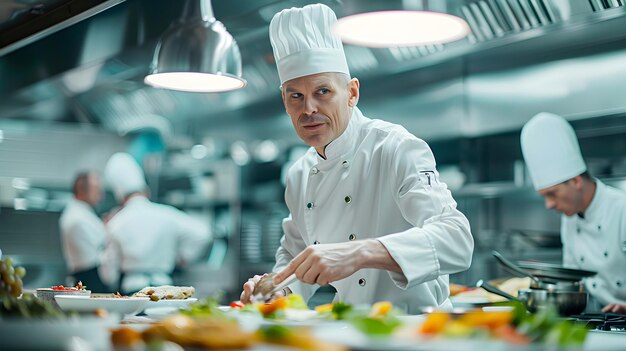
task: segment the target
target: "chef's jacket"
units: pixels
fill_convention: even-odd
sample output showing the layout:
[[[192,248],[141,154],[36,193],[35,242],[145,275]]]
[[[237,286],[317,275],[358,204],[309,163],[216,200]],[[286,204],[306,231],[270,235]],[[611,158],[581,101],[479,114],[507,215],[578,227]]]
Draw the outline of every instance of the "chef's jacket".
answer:
[[[107,223],[108,241],[101,269],[101,275],[105,281],[113,286],[122,275],[120,286],[123,293],[135,292],[147,286],[168,285],[172,284],[171,273],[178,262],[189,262],[194,260],[205,251],[210,238],[210,232],[207,224],[171,206],[154,203],[142,196],[135,196],[130,199],[118,213]]]
[[[565,267],[593,271],[597,272],[597,275],[584,280],[586,290],[603,305],[611,303],[619,303],[626,304],[626,192],[606,185],[596,178],[596,191],[592,200],[583,217],[576,214],[571,216],[562,215],[561,230],[561,235],[563,246],[563,262]]]
[[[69,273],[83,271],[100,266],[100,258],[105,246],[105,240],[106,234],[104,224],[96,214],[91,206],[85,202],[73,198],[64,209],[61,215],[59,222],[61,237],[62,250]]]
[[[325,148],[326,160],[312,148],[288,170],[285,198],[290,214],[283,222],[284,235],[276,255],[275,271],[280,271],[299,253],[309,245],[347,242],[377,237],[401,268],[401,273],[372,269],[362,269],[347,278],[331,283],[337,291],[335,299],[356,304],[387,300],[410,313],[419,313],[423,307],[432,306],[450,308],[449,293],[449,274],[465,270],[470,266],[473,249],[473,240],[468,219],[456,209],[456,204],[445,184],[440,182],[433,155],[427,143],[411,134],[401,126],[365,117],[355,107],[345,132]],[[308,299],[318,287],[299,282],[289,286],[292,290]]]

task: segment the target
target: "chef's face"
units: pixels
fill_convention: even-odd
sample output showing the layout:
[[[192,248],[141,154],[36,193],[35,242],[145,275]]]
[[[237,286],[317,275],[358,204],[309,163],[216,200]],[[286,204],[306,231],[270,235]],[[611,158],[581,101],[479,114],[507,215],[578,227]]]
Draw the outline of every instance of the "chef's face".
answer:
[[[306,144],[315,148],[320,155],[325,156],[324,150],[327,145],[341,135],[347,127],[352,111],[358,100],[359,92],[359,83],[356,78],[350,79],[347,75],[340,73],[319,73],[289,80],[282,85],[282,96],[286,111],[290,117],[298,135]]]
[[[99,177],[95,174],[89,174],[85,195],[85,201],[91,205],[91,206],[96,207],[100,203],[103,194],[101,182]]]
[[[584,210],[582,192],[580,189],[580,184],[583,180],[575,179],[571,179],[564,182],[550,187],[538,190],[538,192],[544,199],[545,207],[548,209],[553,209],[560,213],[571,216]]]

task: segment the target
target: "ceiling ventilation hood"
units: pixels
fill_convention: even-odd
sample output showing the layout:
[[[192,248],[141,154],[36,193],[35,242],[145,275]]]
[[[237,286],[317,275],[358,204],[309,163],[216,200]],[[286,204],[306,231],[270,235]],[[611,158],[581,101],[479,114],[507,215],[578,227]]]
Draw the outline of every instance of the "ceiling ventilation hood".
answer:
[[[254,0],[244,1],[212,0],[215,14],[238,42],[243,62],[243,77],[248,83],[246,89],[220,94],[189,94],[155,89],[144,84],[143,77],[147,74],[157,39],[182,11],[183,1],[149,0],[104,1],[99,0],[13,0],[0,2],[0,39],[2,43],[0,59],[0,118],[30,119],[44,121],[91,122],[113,129],[117,118],[161,116],[172,122],[172,131],[201,135],[228,125],[254,133],[257,121],[284,121],[284,114],[279,95],[279,84],[266,29],[273,14],[284,8],[318,2],[301,0]],[[351,72],[362,80],[364,95],[374,96],[381,108],[393,109],[395,105],[408,106],[410,101],[399,100],[431,84],[474,73],[503,70],[534,63],[624,48],[626,20],[624,1],[602,0],[464,0],[436,1],[404,0],[321,0],[336,11],[338,17],[375,10],[393,9],[426,10],[445,12],[464,18],[471,28],[470,36],[454,43],[395,48],[369,48],[347,45],[345,49]],[[52,5],[73,13],[62,21],[52,21]],[[19,28],[38,28],[36,33],[19,32]],[[49,22],[40,22],[49,15]]]

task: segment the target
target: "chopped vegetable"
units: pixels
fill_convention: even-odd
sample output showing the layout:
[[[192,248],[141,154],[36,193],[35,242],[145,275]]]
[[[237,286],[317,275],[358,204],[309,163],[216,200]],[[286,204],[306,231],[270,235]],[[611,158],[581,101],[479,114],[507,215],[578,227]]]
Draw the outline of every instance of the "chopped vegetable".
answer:
[[[244,307],[245,307],[245,303],[244,305],[241,301],[234,301],[229,304],[229,305],[231,308],[240,309]]]

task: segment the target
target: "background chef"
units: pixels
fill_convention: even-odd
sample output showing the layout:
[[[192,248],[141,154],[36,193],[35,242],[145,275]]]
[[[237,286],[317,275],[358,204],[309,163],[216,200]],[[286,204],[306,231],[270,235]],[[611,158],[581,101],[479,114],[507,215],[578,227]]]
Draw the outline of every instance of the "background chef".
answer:
[[[440,182],[433,155],[427,144],[397,125],[365,117],[356,106],[359,96],[359,80],[350,77],[341,41],[332,29],[337,18],[330,8],[320,3],[299,8],[286,9],[275,15],[270,24],[270,37],[281,83],[283,103],[300,138],[311,147],[288,171],[285,199],[291,214],[283,221],[284,236],[276,255],[277,283],[294,272],[300,281],[289,286],[289,290],[302,294],[307,300],[320,285],[332,284],[337,291],[335,299],[357,304],[389,299],[398,307],[414,313],[426,306],[450,307],[448,274],[465,270],[470,266],[473,249],[473,240],[467,218],[456,209],[456,204],[446,186]],[[259,275],[243,285],[242,301],[247,302]]]
[[[63,211],[59,220],[62,248],[65,261],[70,280],[67,284],[73,287],[79,280],[93,292],[107,292],[111,290],[103,284],[98,271],[100,267],[101,258],[105,245],[106,230],[103,223],[96,213],[94,209],[101,201],[103,193],[100,177],[94,172],[80,172],[75,177],[72,188],[73,197]]]
[[[599,310],[602,305],[605,311],[626,313],[626,262],[626,192],[606,185],[598,179],[590,177],[580,152],[580,148],[574,131],[570,124],[560,116],[544,112],[537,115],[527,122],[521,133],[521,144],[523,153],[534,187],[540,195],[544,197],[546,208],[555,210],[561,213],[561,237],[563,245],[563,263],[565,267],[596,271],[598,275],[585,279],[585,288],[595,300],[591,301],[589,310]]]
[[[102,264],[102,277],[110,284],[115,286],[119,280],[120,291],[125,294],[133,293],[147,286],[172,285],[171,274],[177,264],[183,265],[194,260],[205,252],[210,239],[210,233],[208,225],[171,206],[151,202],[147,196],[145,178],[142,170],[133,157],[126,153],[115,153],[108,161],[105,170],[105,178],[114,191],[115,196],[122,208],[107,223],[108,240]]]

